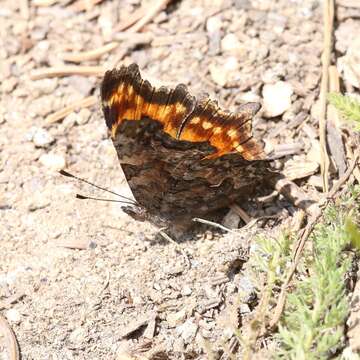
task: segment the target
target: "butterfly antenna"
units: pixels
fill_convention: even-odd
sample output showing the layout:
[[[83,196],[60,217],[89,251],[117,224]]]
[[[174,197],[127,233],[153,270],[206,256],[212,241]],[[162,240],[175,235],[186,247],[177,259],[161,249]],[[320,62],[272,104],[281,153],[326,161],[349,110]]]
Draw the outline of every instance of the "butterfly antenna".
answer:
[[[84,179],[74,175],[64,170],[60,170],[59,173],[64,176],[76,179],[77,180],[85,183],[96,188],[106,192],[110,193],[126,200],[127,201],[122,201],[125,203],[133,205],[137,205],[137,202],[132,199],[117,193],[106,188],[104,188]],[[80,199],[84,199],[86,198],[91,199],[91,197],[88,197],[77,194],[76,198]],[[117,202],[122,202],[120,201],[116,200],[112,200],[112,201]],[[106,200],[107,199],[99,199],[97,200],[102,200],[106,201]],[[110,201],[111,200],[107,200],[108,201]]]
[[[88,196],[83,195],[79,194],[76,194],[76,198],[82,200],[92,200],[108,202],[113,202],[130,205],[134,206],[135,204],[132,202],[131,202],[120,200],[113,199],[99,198]]]

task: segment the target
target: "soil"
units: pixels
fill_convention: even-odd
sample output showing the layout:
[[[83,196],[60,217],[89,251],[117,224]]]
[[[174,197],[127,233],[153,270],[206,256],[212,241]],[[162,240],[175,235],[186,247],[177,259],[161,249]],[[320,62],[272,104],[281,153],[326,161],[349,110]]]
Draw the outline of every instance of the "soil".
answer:
[[[58,170],[63,169],[124,195],[130,195],[100,110],[99,85],[102,76],[77,74],[33,79],[38,70],[79,64],[66,60],[68,54],[92,50],[117,40],[118,46],[93,60],[82,59],[80,65],[102,67],[98,71],[133,62],[138,63],[144,77],[156,82],[171,85],[186,83],[194,94],[208,93],[224,107],[234,111],[244,101],[263,101],[263,87],[281,82],[291,89],[288,105],[277,115],[268,115],[273,109],[264,109],[255,120],[255,133],[266,140],[267,146],[284,152],[277,165],[293,173],[298,184],[313,198],[319,198],[320,178],[316,110],[321,75],[322,27],[322,4],[313,0],[201,0],[171,1],[135,34],[129,32],[127,23],[143,6],[140,0],[105,1],[33,0],[15,1],[3,0],[0,12],[0,73],[1,93],[0,118],[0,306],[16,335],[23,359],[126,359],[131,357],[149,359],[201,359],[226,357],[223,349],[238,348],[232,330],[239,320],[250,317],[256,295],[256,283],[244,266],[254,234],[275,235],[279,228],[290,223],[298,208],[277,194],[264,199],[252,199],[241,205],[250,216],[277,216],[235,233],[227,233],[213,227],[200,227],[179,244],[164,239],[152,225],[134,221],[123,212],[119,203],[75,199],[75,193],[104,198],[108,195],[88,185],[60,176]],[[360,26],[360,8],[340,7],[342,19],[347,22],[347,30],[336,33],[343,55],[351,42],[343,40]],[[57,121],[49,122],[49,115],[87,96],[95,96],[96,104],[76,109]],[[236,228],[244,226],[244,222],[233,211],[225,216],[225,225]],[[5,344],[0,340],[0,359],[9,359]],[[336,178],[339,165],[331,173]],[[149,5],[142,17],[155,5]]]

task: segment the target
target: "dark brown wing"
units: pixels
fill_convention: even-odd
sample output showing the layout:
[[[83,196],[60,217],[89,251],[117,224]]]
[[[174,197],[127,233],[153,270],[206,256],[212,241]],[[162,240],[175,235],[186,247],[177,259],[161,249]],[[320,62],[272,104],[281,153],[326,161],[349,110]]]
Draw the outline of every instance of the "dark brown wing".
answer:
[[[264,159],[263,147],[252,137],[252,118],[259,109],[260,105],[256,103],[243,104],[238,114],[223,111],[216,102],[206,99],[197,100],[190,95],[185,85],[178,85],[174,90],[163,87],[156,89],[147,81],[141,78],[137,65],[133,65],[109,71],[105,74],[101,88],[102,105],[107,126],[110,132],[123,171],[135,198],[140,206],[141,215],[129,212],[135,219],[148,219],[160,227],[168,223],[181,229],[189,226],[193,217],[207,216],[215,210],[229,206],[232,202],[246,199],[253,191],[258,191],[265,178],[270,176],[266,161],[248,161]]]
[[[214,100],[204,99],[197,101],[188,91],[185,85],[181,84],[174,89],[169,89],[165,87],[155,88],[147,81],[142,79],[137,65],[133,64],[127,67],[123,66],[118,70],[116,69],[106,72],[101,87],[102,104],[106,122],[113,139],[123,121],[138,121],[144,118],[149,118],[158,122],[162,125],[163,131],[175,139],[192,142],[207,142],[217,150],[206,159],[217,158],[229,153],[238,152],[245,160],[259,160],[265,158],[262,147],[252,136],[252,118],[260,108],[260,103],[249,103],[241,106],[237,114],[223,111]]]

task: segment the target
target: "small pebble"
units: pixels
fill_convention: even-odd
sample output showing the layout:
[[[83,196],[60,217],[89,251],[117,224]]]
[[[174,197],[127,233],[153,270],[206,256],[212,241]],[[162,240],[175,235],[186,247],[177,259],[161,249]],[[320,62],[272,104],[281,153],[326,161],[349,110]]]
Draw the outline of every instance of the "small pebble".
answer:
[[[291,96],[293,92],[292,86],[290,84],[283,81],[279,81],[274,84],[266,84],[263,88],[262,94],[264,102],[264,116],[269,118],[278,116],[282,114],[291,107]]]
[[[220,17],[216,16],[212,16],[214,17],[209,17],[206,23],[206,29],[210,34],[216,32],[220,31],[223,25],[221,20]]]
[[[261,99],[260,96],[255,93],[251,91],[250,91],[243,93],[239,95],[238,99],[242,102],[244,103],[253,102],[260,102]]]
[[[15,309],[10,309],[6,311],[5,315],[7,319],[8,320],[13,323],[17,323],[16,324],[20,323],[21,319],[21,316],[19,312]]]
[[[231,229],[237,229],[240,221],[240,218],[236,211],[232,209],[230,209],[223,219],[222,224],[223,225],[228,228]]]
[[[226,59],[225,63],[221,65],[211,64],[209,67],[210,75],[212,79],[215,83],[221,87],[223,87],[228,81],[232,75],[236,74],[237,71],[239,67],[239,63],[236,57],[232,56],[231,56]]]
[[[32,140],[36,147],[46,148],[47,147],[54,142],[54,138],[53,137],[49,132],[42,128],[38,128],[35,132]]]
[[[338,59],[338,68],[340,71],[344,80],[345,80],[353,86],[360,89],[360,41],[358,38],[352,42],[347,50],[346,55]]]
[[[238,51],[242,47],[240,42],[236,35],[232,33],[228,33],[230,34],[225,35],[223,39],[221,41],[221,50],[224,52],[229,52],[234,53]]]
[[[70,85],[78,95],[79,92],[82,96],[88,96],[92,89],[93,89],[94,85],[95,82],[93,77],[86,77],[75,75],[71,76],[68,80]]]
[[[79,327],[72,331],[69,337],[69,339],[72,344],[80,344],[84,342],[86,338],[87,334],[87,331],[83,328]]]
[[[230,57],[228,57],[224,64],[224,68],[229,75],[235,72],[239,67],[239,63],[236,57],[232,56]]]
[[[33,51],[33,57],[36,63],[40,64],[42,63],[46,63],[48,60],[49,55],[50,51],[50,42],[46,40],[41,40],[43,41],[40,41],[34,46]]]
[[[50,205],[50,199],[46,196],[45,196],[43,192],[38,192],[40,193],[36,193],[34,196],[30,197],[27,205],[29,211],[36,211],[36,210],[44,208]]]
[[[198,329],[198,325],[194,322],[194,320],[190,318],[183,324],[177,328],[177,332],[180,333],[181,336],[184,341],[185,344],[189,344],[192,342],[196,335]]]
[[[9,93],[14,90],[18,83],[18,79],[14,77],[10,77],[2,82],[1,87],[2,91],[5,93]]]
[[[58,79],[56,78],[49,78],[47,79],[43,79],[35,81],[34,81],[33,85],[36,90],[38,90],[40,94],[51,94],[54,92],[58,85]]]
[[[73,112],[71,113],[65,117],[62,123],[62,126],[64,130],[65,131],[69,130],[74,127],[75,123],[82,120],[79,119],[79,114],[74,112]]]
[[[222,87],[226,84],[227,80],[227,75],[223,68],[214,64],[211,64],[209,67],[210,75],[212,79],[215,83],[221,87]]]
[[[184,296],[188,296],[192,294],[192,291],[190,287],[186,285],[182,288],[181,293]]]
[[[46,167],[52,170],[57,171],[58,171],[65,168],[66,167],[66,163],[65,159],[62,155],[50,153],[46,154],[44,154],[39,158],[39,162]]]
[[[91,111],[89,109],[85,108],[84,108],[79,111],[78,116],[75,120],[76,124],[81,125],[82,125],[86,124],[89,120],[91,115]]]
[[[170,313],[168,314],[166,319],[169,327],[171,328],[175,328],[178,325],[182,323],[183,323],[186,318],[187,313],[185,308],[183,308],[183,309],[175,313]]]

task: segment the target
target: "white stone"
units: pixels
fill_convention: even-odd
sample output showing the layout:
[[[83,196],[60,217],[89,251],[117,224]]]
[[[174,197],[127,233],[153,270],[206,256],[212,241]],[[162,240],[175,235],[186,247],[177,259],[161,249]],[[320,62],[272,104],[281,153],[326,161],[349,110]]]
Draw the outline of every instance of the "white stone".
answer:
[[[81,122],[81,120],[79,120],[79,114],[74,112],[71,113],[65,117],[62,123],[62,127],[63,126],[65,130],[69,130],[70,129],[79,121]]]
[[[221,41],[221,50],[224,52],[234,52],[238,51],[241,47],[241,44],[236,35],[232,33],[228,33],[230,34],[225,35]]]
[[[39,209],[42,209],[46,207],[50,204],[50,200],[48,196],[49,195],[44,192],[40,192],[34,194],[28,198],[27,207],[29,211],[35,211]]]
[[[85,341],[87,335],[87,331],[83,328],[80,327],[75,329],[70,333],[69,338],[70,342],[74,344],[80,344],[84,341]]]
[[[292,86],[288,83],[283,81],[279,81],[274,84],[268,84],[264,85],[262,93],[263,97],[264,112],[264,116],[269,118],[278,116],[282,114],[291,107],[291,96],[293,92]]]
[[[260,96],[255,93],[251,91],[247,91],[249,92],[245,92],[239,95],[238,99],[245,103],[250,102],[260,102],[261,99]]]
[[[316,100],[311,107],[311,116],[315,119],[319,121],[321,112],[321,104],[319,100]]]
[[[226,84],[228,75],[227,76],[227,72],[225,72],[223,68],[214,64],[211,64],[209,67],[210,75],[212,79],[215,83],[221,87],[222,87]]]
[[[359,38],[355,38],[355,39],[350,45],[346,52],[345,56],[338,59],[338,68],[340,71],[344,80],[348,82],[353,86],[359,89],[360,87],[360,42]]]
[[[235,72],[239,67],[239,63],[236,57],[232,56],[231,56],[227,58],[224,64],[224,68],[226,71],[226,72],[230,74],[231,73]]]
[[[56,78],[51,78],[47,79],[44,79],[38,80],[33,83],[34,90],[38,90],[41,94],[52,94],[55,90],[58,85],[58,79]]]
[[[222,28],[222,24],[223,25],[221,20],[218,16],[209,17],[206,23],[206,29],[209,33],[213,33],[218,31]]]
[[[239,63],[236,57],[230,55],[222,65],[218,64],[211,64],[209,67],[210,75],[212,79],[215,83],[221,87],[223,87],[229,80],[233,79],[236,74],[238,71],[239,67]]]
[[[80,110],[78,114],[79,115],[75,120],[78,125],[82,125],[86,124],[89,120],[91,115],[91,111],[89,109],[85,108],[84,108]]]
[[[198,329],[198,325],[194,322],[194,320],[190,318],[183,324],[177,328],[177,330],[180,334],[185,344],[189,344],[192,342],[196,335]]]
[[[50,144],[54,142],[54,138],[53,137],[49,132],[42,128],[38,128],[33,135],[33,139],[32,140],[35,145],[35,146],[45,148],[49,146]]]
[[[44,154],[39,158],[39,162],[46,167],[52,170],[57,171],[65,168],[66,167],[66,163],[65,159],[62,155],[50,153],[46,154]]]
[[[192,291],[190,287],[186,285],[182,288],[181,294],[184,296],[188,296],[192,294]]]
[[[19,312],[15,309],[8,309],[5,314],[8,321],[12,322],[13,323],[20,323],[21,319],[21,316]]]
[[[174,328],[178,325],[182,323],[183,323],[186,318],[186,310],[185,308],[175,313],[169,313],[166,318],[168,325],[170,328]]]

